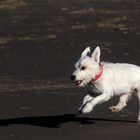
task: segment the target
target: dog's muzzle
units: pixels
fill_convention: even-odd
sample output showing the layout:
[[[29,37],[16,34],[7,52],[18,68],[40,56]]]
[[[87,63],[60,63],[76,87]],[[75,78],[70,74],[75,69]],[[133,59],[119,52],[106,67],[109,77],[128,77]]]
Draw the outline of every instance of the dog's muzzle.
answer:
[[[83,81],[84,80],[76,80],[76,76],[74,75],[72,75],[71,78],[71,80],[75,82],[76,85],[80,85]]]

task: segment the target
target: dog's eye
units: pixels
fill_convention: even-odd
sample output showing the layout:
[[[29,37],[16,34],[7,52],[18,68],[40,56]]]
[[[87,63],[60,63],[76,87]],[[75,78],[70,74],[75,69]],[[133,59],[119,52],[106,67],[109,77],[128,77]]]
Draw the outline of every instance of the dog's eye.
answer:
[[[81,70],[85,70],[86,68],[87,67],[83,66],[82,65]]]

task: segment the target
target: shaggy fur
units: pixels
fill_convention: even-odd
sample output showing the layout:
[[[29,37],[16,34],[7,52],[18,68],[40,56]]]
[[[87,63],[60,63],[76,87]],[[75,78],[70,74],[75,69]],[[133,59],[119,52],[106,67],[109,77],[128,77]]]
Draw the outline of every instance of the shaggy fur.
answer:
[[[110,63],[100,62],[100,48],[96,47],[91,56],[87,55],[90,53],[90,49],[88,46],[82,53],[80,59],[76,62],[75,66],[75,70],[72,75],[71,78],[78,86],[82,87],[86,85],[88,85],[90,89],[90,90],[89,94],[84,97],[83,102],[80,108],[78,109],[83,113],[88,113],[92,111],[97,104],[100,104],[106,101],[107,101],[111,98],[116,95],[120,97],[120,99],[117,105],[109,107],[109,110],[113,112],[117,112],[122,110],[127,104],[127,102],[132,95],[135,94],[139,97],[138,98],[140,103],[140,67],[132,64],[122,63]],[[100,71],[101,67],[101,63],[103,65],[104,69],[103,73],[99,79],[92,82],[92,81]],[[138,121],[140,121],[140,111],[139,109]],[[94,95],[98,95],[99,96],[94,96]]]

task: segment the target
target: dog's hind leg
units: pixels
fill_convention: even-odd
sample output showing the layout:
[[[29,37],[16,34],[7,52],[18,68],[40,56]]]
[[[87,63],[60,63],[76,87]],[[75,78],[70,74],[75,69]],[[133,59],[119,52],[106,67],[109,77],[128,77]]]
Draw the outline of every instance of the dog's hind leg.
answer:
[[[115,106],[108,107],[110,108],[108,109],[112,112],[117,112],[121,111],[124,107],[126,107],[128,99],[129,99],[130,95],[128,94],[124,94],[120,96],[120,98],[119,103]]]
[[[138,119],[139,124],[140,122],[140,90],[137,95],[138,95],[139,106]]]

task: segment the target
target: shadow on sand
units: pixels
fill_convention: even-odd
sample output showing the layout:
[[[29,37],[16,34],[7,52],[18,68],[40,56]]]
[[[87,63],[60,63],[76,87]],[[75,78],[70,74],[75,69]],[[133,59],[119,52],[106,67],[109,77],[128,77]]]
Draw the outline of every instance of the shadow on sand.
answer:
[[[93,124],[97,122],[98,121],[115,122],[124,122],[135,123],[135,121],[116,120],[107,119],[93,118],[77,116],[77,114],[66,114],[62,115],[54,116],[38,117],[26,117],[22,118],[6,119],[0,120],[0,126],[6,126],[14,124],[25,124],[35,126],[45,127],[54,128],[60,128],[60,124],[61,125],[65,123],[74,122],[82,124]]]

